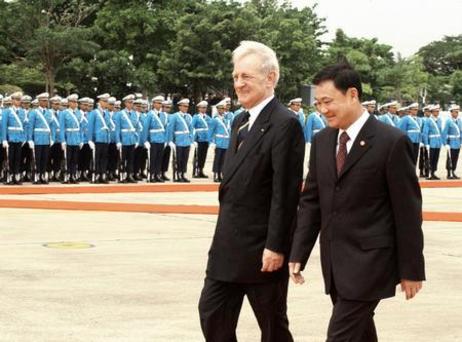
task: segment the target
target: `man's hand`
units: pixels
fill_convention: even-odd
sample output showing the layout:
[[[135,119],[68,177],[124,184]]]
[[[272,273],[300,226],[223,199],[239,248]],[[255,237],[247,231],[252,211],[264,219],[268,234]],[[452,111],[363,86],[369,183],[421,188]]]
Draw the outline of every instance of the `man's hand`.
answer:
[[[422,288],[422,281],[414,281],[402,279],[401,282],[401,292],[405,292],[406,298],[406,300],[412,299]]]
[[[282,267],[284,260],[284,255],[280,253],[277,253],[265,248],[263,253],[262,260],[262,265],[261,272],[271,272],[276,271]]]
[[[289,262],[289,273],[290,277],[296,285],[297,284],[303,284],[305,281],[303,275],[302,275],[300,270],[301,268],[301,263],[297,262]]]

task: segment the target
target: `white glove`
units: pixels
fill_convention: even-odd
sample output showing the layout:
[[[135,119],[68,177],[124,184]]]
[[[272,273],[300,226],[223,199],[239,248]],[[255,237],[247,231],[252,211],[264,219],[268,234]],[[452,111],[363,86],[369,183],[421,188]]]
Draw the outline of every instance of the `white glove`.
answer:
[[[193,144],[196,149],[198,146],[198,142],[194,141]]]
[[[31,140],[32,141],[28,141],[29,147],[30,149],[34,149],[35,145],[33,141]]]
[[[419,147],[424,147],[424,144],[423,143],[419,143]]]
[[[83,143],[80,143],[79,145],[79,149],[82,149],[83,145]]]
[[[151,146],[151,145],[147,140],[144,144],[144,147],[148,150],[150,150]]]
[[[95,150],[95,143],[93,141],[89,141],[88,144],[91,150]]]
[[[54,145],[54,141],[50,140],[50,147]]]
[[[135,149],[139,147],[139,143],[136,143],[135,145]]]
[[[427,150],[430,150],[430,145],[427,145],[425,146]]]
[[[2,143],[3,148],[7,149],[9,146],[8,141],[4,140]]]
[[[450,145],[446,144],[448,145],[445,145],[446,150],[449,152],[451,148],[450,149]]]
[[[212,143],[209,144],[209,146],[211,149],[215,149],[216,148],[216,144],[212,142]]]
[[[172,150],[176,150],[176,146],[175,143],[171,142],[169,142],[169,145]]]
[[[61,145],[63,151],[67,150],[66,149],[66,143],[64,142],[62,142]]]
[[[121,150],[122,148],[122,144],[120,143],[118,143],[116,144],[117,150]]]
[[[164,146],[164,148],[167,147],[167,143],[165,141]]]

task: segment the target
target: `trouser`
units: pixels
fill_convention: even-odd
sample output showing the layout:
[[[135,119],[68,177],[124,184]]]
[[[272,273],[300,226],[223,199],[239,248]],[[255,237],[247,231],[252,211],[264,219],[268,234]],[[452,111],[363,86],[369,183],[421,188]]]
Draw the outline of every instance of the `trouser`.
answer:
[[[35,145],[35,162],[36,172],[41,174],[45,174],[47,167],[49,157],[50,147],[49,145]]]
[[[123,146],[122,147],[122,168],[127,174],[128,175],[133,175],[134,169],[134,159],[135,145],[125,145]]]
[[[107,143],[95,143],[95,155],[96,173],[101,175],[106,174],[108,162],[108,152],[109,144]]]
[[[292,342],[293,338],[288,328],[287,307],[287,300],[288,278],[274,282],[253,284],[247,284],[223,282],[206,278],[204,284],[199,303],[199,312],[202,331],[207,342],[233,342],[237,341],[236,334],[236,328],[244,296],[247,296],[249,302],[257,319],[258,324],[261,330],[261,341],[266,342]]]
[[[21,149],[21,154],[20,171],[21,173],[26,172],[26,174],[30,173],[32,169],[32,151],[29,146],[28,142],[25,142]]]
[[[374,342],[378,341],[374,320],[374,312],[380,300],[368,301],[357,301],[345,299],[338,295],[334,284],[330,292],[331,298],[333,305],[333,309],[328,329],[326,342]]]
[[[170,146],[167,145],[164,149],[163,153],[162,162],[162,173],[163,173],[167,172],[169,167],[171,150]]]
[[[4,149],[1,145],[0,147],[0,172],[3,172],[4,171],[4,167],[5,153]]]
[[[150,169],[149,171],[151,174],[160,175],[162,171],[163,155],[164,147],[164,143],[151,143],[150,154]]]
[[[187,171],[187,165],[189,157],[190,147],[191,146],[180,147],[182,146],[178,146],[176,147],[177,159],[177,172],[184,173],[188,172]]]
[[[89,171],[92,158],[92,151],[88,144],[89,143],[85,143],[79,153],[78,162],[78,167],[79,171],[83,174],[88,171]]]
[[[422,174],[425,174],[427,170],[426,169],[429,164],[429,157],[427,149],[425,147],[421,147],[420,149],[419,160],[419,169]]]
[[[139,146],[135,149],[134,154],[134,172],[135,174],[139,174],[143,172],[146,168],[147,151],[146,150],[143,146]]]
[[[108,159],[107,168],[110,173],[114,174],[117,168],[118,158],[119,160],[119,155],[116,144],[114,143],[110,143],[108,146]]]
[[[418,143],[413,143],[413,160],[415,165],[417,165],[417,163],[419,152],[419,148],[420,144]]]
[[[209,144],[208,142],[198,142],[197,153],[197,167],[200,171],[201,170],[204,168],[206,160]]]
[[[440,150],[440,148],[430,148],[430,158],[429,156],[430,162],[430,168],[432,173],[436,172],[439,158]]]
[[[55,143],[51,146],[49,154],[49,160],[47,169],[50,173],[52,170],[55,176],[61,169],[61,164],[63,157],[63,153],[61,143]]]
[[[10,174],[17,174],[21,171],[22,153],[22,142],[9,142],[9,149],[8,153],[9,165]]]
[[[447,164],[447,169],[450,170],[455,171],[457,167],[460,151],[460,149],[452,149],[451,147],[450,152],[450,160],[448,157]]]
[[[213,172],[216,173],[222,173],[223,167],[224,162],[226,154],[226,149],[216,147],[215,150],[215,155],[213,163]]]
[[[67,145],[66,147],[67,167],[68,172],[71,176],[72,177],[76,178],[77,169],[79,162],[80,148],[77,144],[77,146],[71,146]]]

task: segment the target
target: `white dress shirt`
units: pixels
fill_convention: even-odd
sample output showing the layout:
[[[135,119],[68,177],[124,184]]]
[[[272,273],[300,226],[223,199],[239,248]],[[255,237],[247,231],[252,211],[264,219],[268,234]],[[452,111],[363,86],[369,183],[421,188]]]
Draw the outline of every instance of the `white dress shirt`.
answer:
[[[351,125],[346,130],[340,129],[339,132],[337,139],[337,144],[336,153],[338,153],[340,136],[345,130],[350,139],[347,143],[347,153],[349,153],[351,149],[356,138],[364,125],[370,116],[370,114],[366,111],[368,110],[364,110],[360,117]]]
[[[256,120],[260,113],[267,104],[274,98],[274,94],[269,97],[265,99],[257,105],[249,109],[248,111],[250,115],[249,120],[248,130],[250,131],[251,128],[253,124]]]

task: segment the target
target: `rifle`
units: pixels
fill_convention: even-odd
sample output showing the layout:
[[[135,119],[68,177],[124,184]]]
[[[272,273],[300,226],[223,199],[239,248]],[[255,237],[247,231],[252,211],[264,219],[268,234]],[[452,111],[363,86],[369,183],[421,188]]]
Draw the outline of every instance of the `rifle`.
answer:
[[[31,150],[31,169],[33,181],[34,183],[37,182],[37,169],[35,151],[35,145],[33,148],[29,146]]]
[[[177,170],[177,161],[176,150],[175,148],[171,148],[172,156],[172,167],[173,177],[173,181],[176,181],[178,179]]]
[[[150,150],[147,149],[147,182],[151,182],[151,161]]]
[[[92,173],[92,177],[91,182],[94,183],[95,183],[96,177],[96,151],[95,153],[96,147],[90,151],[92,151],[92,165],[91,169]]]
[[[67,145],[66,148],[63,149],[63,182],[66,183],[67,181],[68,172],[67,165]]]
[[[5,148],[4,162],[5,164],[4,168],[6,183],[10,182],[9,181],[9,176],[10,178],[9,172],[10,174],[9,165],[9,149],[7,148]]]
[[[193,163],[193,177],[197,177],[198,175],[198,161],[197,152],[198,146],[194,148]]]
[[[450,171],[454,171],[452,169],[452,165],[453,165],[450,151],[447,151],[446,168],[448,172]]]
[[[122,182],[123,176],[123,172],[124,166],[122,160],[122,149],[121,147],[119,151],[118,166],[118,170],[119,182]]]

